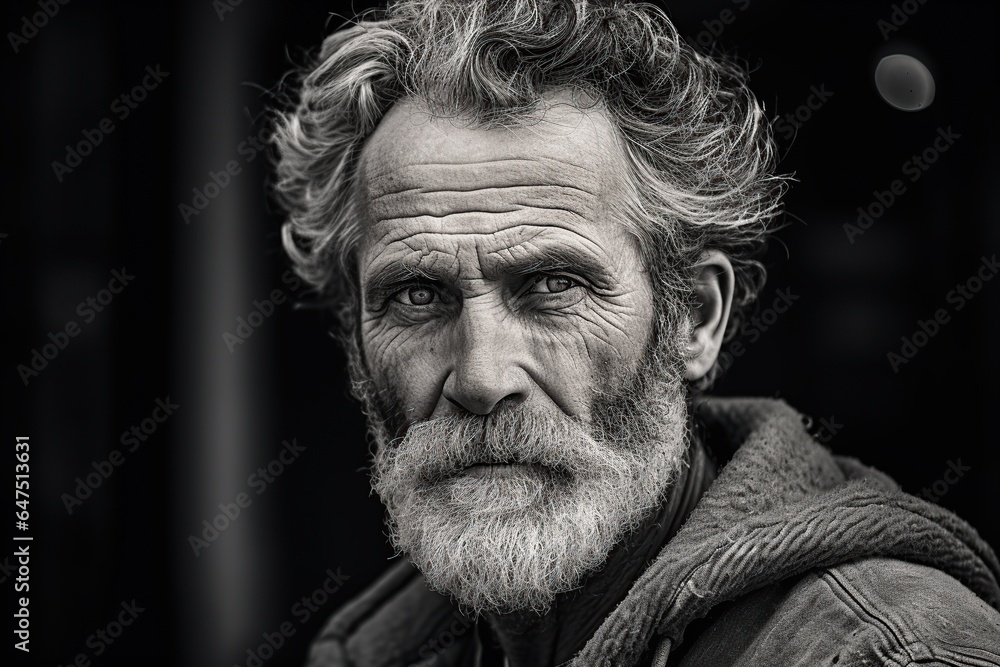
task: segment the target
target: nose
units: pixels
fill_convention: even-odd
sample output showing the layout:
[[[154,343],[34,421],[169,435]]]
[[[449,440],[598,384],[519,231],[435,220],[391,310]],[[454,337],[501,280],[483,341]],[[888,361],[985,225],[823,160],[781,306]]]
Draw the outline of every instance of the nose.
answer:
[[[498,316],[497,310],[481,307],[465,307],[456,324],[451,342],[452,352],[452,366],[443,387],[442,394],[454,408],[480,415],[490,414],[501,402],[517,404],[526,400],[530,392],[531,380],[524,363],[528,351],[516,328]]]

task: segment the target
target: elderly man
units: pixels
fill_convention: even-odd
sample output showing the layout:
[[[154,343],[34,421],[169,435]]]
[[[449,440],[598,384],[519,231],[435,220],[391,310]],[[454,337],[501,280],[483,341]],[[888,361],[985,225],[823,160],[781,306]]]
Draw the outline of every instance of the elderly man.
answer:
[[[289,214],[283,239],[299,273],[338,309],[355,394],[364,404],[373,441],[372,486],[385,504],[392,543],[406,557],[332,619],[312,648],[312,665],[741,665],[1000,664],[1000,568],[992,551],[967,524],[948,512],[899,491],[891,479],[855,461],[835,457],[810,438],[799,415],[779,400],[706,398],[721,348],[764,282],[758,255],[778,208],[784,181],[773,174],[774,150],[767,121],[738,66],[692,52],[659,9],[621,2],[405,0],[326,39],[318,64],[302,81],[298,105],[278,122],[278,192]]]

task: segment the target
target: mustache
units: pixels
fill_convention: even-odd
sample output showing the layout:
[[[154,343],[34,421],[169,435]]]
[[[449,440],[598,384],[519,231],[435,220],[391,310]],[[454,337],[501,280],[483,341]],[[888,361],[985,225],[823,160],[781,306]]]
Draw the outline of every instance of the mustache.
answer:
[[[587,427],[575,418],[545,414],[519,406],[499,409],[487,415],[457,415],[412,421],[402,437],[393,438],[375,457],[375,471],[391,468],[410,469],[424,484],[434,484],[459,475],[468,468],[479,465],[524,465],[543,469],[550,474],[570,478],[593,469],[587,465],[591,459],[595,442]]]

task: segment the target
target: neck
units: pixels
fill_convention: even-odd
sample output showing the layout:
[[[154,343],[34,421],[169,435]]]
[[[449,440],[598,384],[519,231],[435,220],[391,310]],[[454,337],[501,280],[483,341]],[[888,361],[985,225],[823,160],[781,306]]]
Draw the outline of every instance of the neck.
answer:
[[[590,576],[580,588],[559,596],[550,610],[542,615],[529,611],[506,614],[486,614],[489,625],[510,667],[536,667],[561,664],[571,659],[594,633],[607,616],[626,596],[633,583],[654,559],[667,541],[671,539],[699,499],[701,494],[714,477],[714,472],[700,444],[696,440],[688,450],[687,461],[664,503],[633,532],[613,549],[601,570]]]

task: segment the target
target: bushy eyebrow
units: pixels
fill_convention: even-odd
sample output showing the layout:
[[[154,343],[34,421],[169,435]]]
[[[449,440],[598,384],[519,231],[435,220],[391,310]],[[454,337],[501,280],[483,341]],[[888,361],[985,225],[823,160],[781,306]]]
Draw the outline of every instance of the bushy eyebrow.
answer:
[[[427,282],[444,282],[451,277],[449,273],[431,268],[420,267],[409,263],[405,260],[399,260],[387,264],[374,271],[367,282],[365,289],[366,298],[373,299],[387,290],[408,283],[416,281]]]
[[[538,273],[572,272],[588,282],[597,289],[609,290],[619,282],[611,268],[592,253],[563,244],[551,243],[542,245],[533,245],[530,251],[523,246],[480,254],[480,265],[487,279],[500,279],[504,276],[526,276]],[[417,264],[425,254],[421,252],[385,264],[372,271],[365,282],[364,295],[367,302],[374,302],[385,297],[387,293],[412,282],[425,282],[443,284],[455,283],[458,277],[451,271],[433,267],[422,267]]]
[[[518,276],[559,271],[571,271],[592,282],[597,286],[606,288],[618,281],[609,266],[592,253],[570,245],[551,242],[542,244],[532,244],[532,249],[526,251],[525,246],[518,246],[516,250],[493,251],[481,259],[485,272],[500,275],[505,274]]]

